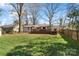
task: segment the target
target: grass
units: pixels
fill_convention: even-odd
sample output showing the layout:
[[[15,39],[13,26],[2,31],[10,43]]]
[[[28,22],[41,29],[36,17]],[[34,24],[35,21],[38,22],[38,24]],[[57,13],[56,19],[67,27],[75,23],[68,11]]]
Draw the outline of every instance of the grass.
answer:
[[[70,55],[72,56],[77,55],[75,56],[79,55],[79,45],[76,43],[79,43],[62,35],[58,35],[60,34],[56,35],[42,34],[12,34],[10,35],[4,35],[0,37],[0,55],[5,56],[5,55],[10,56],[62,56],[67,55],[65,56],[69,55],[68,56]]]

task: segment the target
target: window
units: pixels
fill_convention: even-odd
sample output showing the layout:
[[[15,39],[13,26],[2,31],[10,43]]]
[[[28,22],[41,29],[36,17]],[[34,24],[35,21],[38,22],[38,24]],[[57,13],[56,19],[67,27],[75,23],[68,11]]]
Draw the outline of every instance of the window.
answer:
[[[43,29],[46,29],[44,26]]]

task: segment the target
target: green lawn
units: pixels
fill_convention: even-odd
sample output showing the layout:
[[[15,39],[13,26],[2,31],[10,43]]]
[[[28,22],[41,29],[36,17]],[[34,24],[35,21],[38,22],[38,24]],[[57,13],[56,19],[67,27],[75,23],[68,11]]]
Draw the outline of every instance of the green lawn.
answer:
[[[18,55],[24,56],[22,55],[26,56],[24,55],[29,56],[50,56],[59,55],[57,56],[62,55],[60,56],[67,55],[79,55],[79,45],[77,43],[79,42],[76,42],[64,36],[60,36],[59,34],[57,35],[41,34],[13,34],[9,35],[4,35],[0,37],[0,55],[4,56],[7,55],[13,55],[14,56],[15,55],[20,56]]]

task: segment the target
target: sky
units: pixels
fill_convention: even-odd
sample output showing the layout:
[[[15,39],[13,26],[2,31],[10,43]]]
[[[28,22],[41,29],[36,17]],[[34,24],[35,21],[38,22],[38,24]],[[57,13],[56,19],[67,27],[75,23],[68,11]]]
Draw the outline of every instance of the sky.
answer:
[[[0,4],[0,8],[2,9],[0,17],[0,21],[2,25],[7,24],[11,24],[12,22],[12,18],[10,14],[12,14],[10,12],[11,8],[12,7],[7,5],[7,4]]]
[[[0,21],[1,25],[12,24],[13,23],[13,19],[14,19],[13,15],[11,15],[12,6],[4,3],[1,4],[0,2],[0,7],[2,10],[0,17]],[[63,20],[66,15],[66,4],[61,4],[59,8],[59,12],[57,12],[53,18],[54,20],[51,22],[54,24],[58,24],[59,22],[59,18],[63,18]],[[49,23],[47,21],[45,22],[45,20],[44,19],[40,19],[40,23],[43,24],[43,23]]]

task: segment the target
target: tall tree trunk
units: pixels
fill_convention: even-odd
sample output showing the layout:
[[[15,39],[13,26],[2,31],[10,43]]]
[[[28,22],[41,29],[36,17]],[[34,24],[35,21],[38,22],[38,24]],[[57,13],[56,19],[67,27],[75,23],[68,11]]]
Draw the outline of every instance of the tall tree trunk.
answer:
[[[21,16],[19,14],[19,34],[21,31]]]
[[[51,30],[51,22],[49,22],[50,32]]]
[[[33,20],[33,25],[37,25],[35,23],[35,20]]]
[[[19,16],[19,33],[23,31],[22,30],[21,18],[22,14],[21,16],[22,12],[23,3],[20,3],[20,7]]]
[[[14,8],[16,11],[18,15],[19,27],[19,32],[21,32],[21,28],[22,30],[21,25],[21,21],[22,11],[24,3],[18,3],[14,4],[11,4]]]
[[[51,19],[49,19],[49,30],[51,31],[52,24],[51,23]]]
[[[33,15],[33,25],[36,25],[36,19]]]

